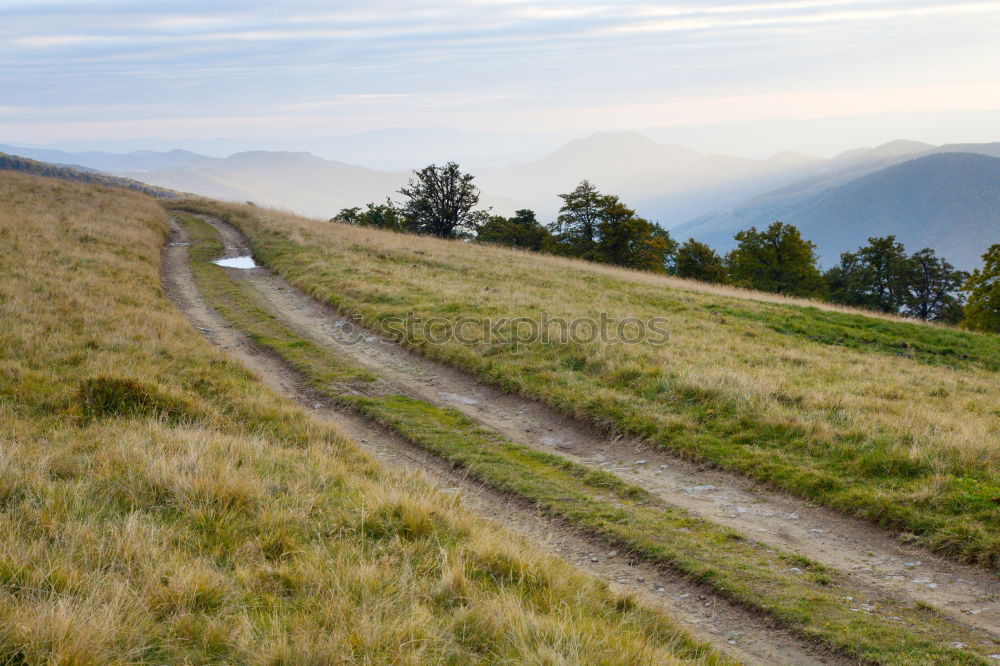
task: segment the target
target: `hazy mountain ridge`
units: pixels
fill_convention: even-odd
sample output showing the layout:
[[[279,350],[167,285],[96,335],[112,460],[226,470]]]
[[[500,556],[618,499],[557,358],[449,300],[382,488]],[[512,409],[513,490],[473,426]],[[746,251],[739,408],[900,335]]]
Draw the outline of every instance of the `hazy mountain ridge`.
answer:
[[[108,187],[127,189],[141,192],[160,198],[181,198],[182,193],[154,186],[131,179],[111,175],[87,169],[81,169],[43,162],[16,155],[12,155],[0,152],[0,171],[13,171],[47,177],[93,184]]]
[[[482,204],[505,216],[522,207],[535,209],[543,223],[553,220],[561,203],[557,194],[570,191],[585,177],[604,192],[616,194],[641,214],[666,226],[681,240],[692,236],[725,251],[733,247],[735,231],[754,225],[761,227],[777,219],[802,227],[805,236],[817,242],[824,265],[835,263],[840,252],[863,245],[871,230],[832,216],[846,213],[867,220],[863,205],[848,198],[865,196],[880,221],[869,225],[893,233],[910,244],[929,245],[962,268],[976,265],[983,248],[999,239],[988,224],[990,204],[979,214],[974,209],[981,195],[965,187],[952,187],[951,194],[940,192],[938,202],[947,200],[950,209],[979,221],[975,230],[944,233],[933,201],[918,209],[895,200],[896,217],[885,206],[886,193],[847,186],[913,159],[944,153],[964,152],[1000,158],[1000,144],[960,144],[939,146],[903,140],[847,151],[827,160],[785,151],[764,160],[705,153],[656,141],[636,132],[606,132],[571,141],[537,160],[506,167],[469,169],[483,192]],[[410,177],[410,171],[385,171],[323,158],[307,152],[275,151],[245,151],[221,159],[181,150],[119,154],[90,151],[81,153],[0,146],[4,150],[51,162],[103,170],[155,186],[237,201],[249,201],[319,217],[333,217],[340,209],[393,198]],[[957,173],[940,174],[945,181],[957,184]],[[962,171],[962,177],[978,184],[976,173]],[[895,173],[884,185],[898,185]],[[923,225],[932,230],[925,234],[915,233]],[[955,199],[961,196],[972,197],[968,203]]]
[[[734,246],[733,235],[740,229],[765,226],[778,219],[799,227],[805,237],[816,243],[824,266],[835,264],[841,252],[854,250],[870,237],[893,234],[912,251],[929,246],[960,268],[971,268],[979,264],[980,256],[990,244],[1000,242],[1000,159],[987,154],[951,152],[951,147],[944,146],[922,155],[829,187],[799,186],[761,196],[727,213],[706,217],[678,227],[674,233],[679,237],[691,236],[725,251]],[[986,144],[983,149],[990,150],[995,144]]]

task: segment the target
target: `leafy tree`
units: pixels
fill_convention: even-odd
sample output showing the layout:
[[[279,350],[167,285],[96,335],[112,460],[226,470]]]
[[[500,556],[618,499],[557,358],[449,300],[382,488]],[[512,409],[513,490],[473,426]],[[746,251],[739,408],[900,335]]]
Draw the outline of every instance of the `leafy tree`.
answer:
[[[962,303],[960,289],[969,276],[966,272],[957,270],[948,262],[937,256],[932,249],[926,248],[911,255],[909,259],[910,267],[908,271],[909,279],[904,309],[905,314],[925,320],[932,320],[958,323],[962,316]]]
[[[891,236],[868,238],[868,244],[853,253],[843,253],[839,264],[825,274],[830,299],[836,302],[892,313],[899,313],[922,319],[955,322],[960,318],[961,309],[960,288],[967,275],[936,255],[932,249],[926,248],[908,257],[903,245]]]
[[[798,296],[818,296],[823,292],[824,284],[816,263],[815,244],[801,238],[800,232],[795,226],[776,221],[763,231],[759,231],[754,227],[737,233],[735,237],[739,244],[727,257],[731,279],[737,284],[759,290]]]
[[[564,202],[559,211],[559,215],[551,230],[560,249],[566,254],[586,259],[595,260],[602,212],[612,203],[606,195],[602,195],[589,181],[583,180],[572,192],[558,195]]]
[[[455,162],[448,162],[445,166],[430,165],[414,173],[415,178],[398,191],[408,199],[402,206],[402,213],[407,229],[417,233],[430,234],[443,238],[468,237],[474,233],[477,221],[483,216],[473,210],[479,201],[479,190],[473,183],[473,175],[462,173]]]
[[[516,210],[514,217],[506,218],[495,215],[491,216],[479,228],[477,235],[477,241],[540,251],[549,247],[551,240],[551,233],[537,221],[534,211],[526,209]]]
[[[962,325],[973,330],[1000,332],[1000,243],[991,246],[982,257],[984,264],[982,269],[975,269],[962,288],[969,296],[965,305]]]
[[[351,224],[357,224],[361,213],[361,207],[351,207],[349,208],[344,208],[339,211],[335,217],[328,220],[331,222],[341,222]]]
[[[405,220],[400,212],[388,198],[385,204],[368,203],[364,211],[359,207],[355,207],[342,209],[332,221],[339,221],[361,226],[368,226],[397,231],[405,231]]]
[[[708,245],[689,238],[687,242],[680,246],[676,253],[674,272],[679,277],[691,278],[707,282],[722,283],[727,282],[727,273],[725,263],[715,250]]]
[[[662,227],[636,215],[634,210],[630,209],[616,197],[609,195],[602,197],[603,205],[598,212],[597,243],[592,254],[595,260],[620,266],[656,272],[665,272],[678,245]]]
[[[847,303],[896,314],[906,304],[907,288],[911,278],[910,272],[912,268],[902,244],[896,241],[895,236],[890,235],[885,237],[869,238],[868,245],[857,250],[855,264],[856,269],[848,282]]]

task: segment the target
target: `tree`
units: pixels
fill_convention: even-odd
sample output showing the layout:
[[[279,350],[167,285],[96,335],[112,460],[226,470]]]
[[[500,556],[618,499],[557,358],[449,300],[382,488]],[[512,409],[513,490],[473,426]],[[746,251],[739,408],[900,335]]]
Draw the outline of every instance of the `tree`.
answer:
[[[958,323],[962,316],[962,300],[959,292],[963,284],[969,277],[968,273],[957,270],[948,262],[936,256],[934,250],[926,248],[911,255],[909,259],[910,267],[908,271],[909,279],[904,309],[906,315],[922,319]]]
[[[823,291],[824,284],[816,264],[815,244],[803,239],[795,226],[776,221],[764,231],[759,231],[754,227],[737,233],[735,237],[739,244],[727,257],[730,275],[735,283],[749,288],[797,296],[819,296]]]
[[[868,238],[868,244],[851,253],[842,253],[840,263],[825,274],[830,299],[835,302],[929,320],[955,322],[961,317],[961,301],[959,290],[967,275],[936,255],[932,249],[927,248],[908,256],[903,245],[891,236]]]
[[[405,231],[405,220],[400,212],[388,198],[385,204],[368,203],[364,212],[358,207],[342,209],[332,221],[338,221],[361,226],[368,226],[396,231]]]
[[[722,283],[727,282],[727,273],[725,263],[718,253],[709,246],[689,238],[687,242],[680,246],[676,253],[674,272],[678,277],[691,278],[707,282]]]
[[[595,260],[625,267],[656,272],[665,272],[676,249],[677,245],[668,232],[658,225],[638,216],[615,196],[607,195],[601,198],[603,205],[598,209],[597,242],[592,254]]]
[[[868,245],[858,249],[856,263],[857,271],[850,284],[849,298],[855,302],[849,304],[862,306],[891,313],[897,313],[905,305],[907,294],[907,286],[911,278],[910,272],[912,268],[902,244],[897,242],[894,235],[884,237],[868,238]]]
[[[964,308],[963,326],[973,330],[1000,332],[1000,243],[991,246],[982,257],[984,264],[982,268],[974,270],[965,283],[962,289],[969,295]]]
[[[547,248],[551,242],[551,233],[537,221],[534,211],[526,209],[516,210],[514,217],[506,218],[496,215],[491,216],[480,226],[476,237],[478,241],[538,251]]]
[[[556,221],[551,227],[558,247],[566,254],[590,260],[595,260],[601,214],[611,203],[606,195],[602,195],[589,181],[583,180],[572,192],[558,195],[564,201]]]
[[[482,216],[473,210],[479,201],[479,190],[473,183],[473,175],[462,173],[455,162],[448,162],[445,166],[430,165],[418,171],[414,171],[415,178],[398,191],[408,199],[401,208],[406,228],[417,233],[430,234],[442,238],[468,237],[474,233],[477,220]]]

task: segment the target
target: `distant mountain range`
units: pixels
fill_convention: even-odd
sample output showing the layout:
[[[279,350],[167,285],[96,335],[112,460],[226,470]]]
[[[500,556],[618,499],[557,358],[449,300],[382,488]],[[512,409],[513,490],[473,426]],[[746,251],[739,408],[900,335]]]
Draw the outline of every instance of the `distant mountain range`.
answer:
[[[751,226],[764,227],[777,219],[799,227],[804,237],[816,242],[822,265],[835,265],[841,252],[852,251],[874,236],[895,235],[911,252],[929,246],[958,267],[968,269],[979,265],[981,255],[989,245],[1000,242],[1000,158],[1000,144],[934,146],[917,153],[885,154],[883,159],[862,163],[804,180],[754,198],[727,211],[697,218],[671,230],[678,239],[693,237],[724,252],[735,246],[734,233]]]
[[[542,221],[553,220],[561,203],[557,194],[570,191],[583,179],[589,179],[603,192],[616,194],[641,214],[666,226],[680,241],[692,236],[724,252],[733,247],[733,236],[738,230],[781,220],[801,227],[804,236],[817,243],[823,265],[836,263],[839,253],[862,246],[870,235],[895,234],[912,251],[928,245],[961,268],[973,267],[989,243],[1000,242],[999,183],[996,167],[1000,162],[1000,144],[958,144],[939,146],[903,140],[849,151],[827,160],[785,151],[765,160],[701,153],[683,147],[661,143],[635,132],[607,132],[568,142],[540,159],[505,167],[469,168],[483,192],[482,203],[505,215],[524,207],[534,209]],[[159,152],[145,150],[122,154],[97,151],[71,152],[0,145],[0,151],[52,163],[102,171],[161,187],[223,199],[254,202],[319,217],[331,217],[343,208],[392,198],[411,175],[408,170],[384,171],[321,158],[306,152],[248,151],[220,159],[182,150]],[[359,136],[343,143],[350,155],[361,149]],[[458,139],[460,135],[440,134],[445,145]]]

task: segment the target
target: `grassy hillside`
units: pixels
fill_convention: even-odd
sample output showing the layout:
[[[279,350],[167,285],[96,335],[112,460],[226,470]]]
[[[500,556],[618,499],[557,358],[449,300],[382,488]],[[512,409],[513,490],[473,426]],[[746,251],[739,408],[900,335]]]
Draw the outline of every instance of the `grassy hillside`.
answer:
[[[257,256],[313,295],[359,316],[374,329],[388,317],[417,317],[406,343],[427,354],[475,373],[502,387],[541,399],[567,412],[619,431],[634,433],[678,453],[748,475],[822,503],[902,530],[942,553],[994,567],[1000,562],[1000,455],[996,442],[1000,431],[999,338],[761,297],[669,279],[548,257],[318,222],[251,208],[218,209],[250,234]],[[438,328],[466,317],[596,317],[603,312],[612,319],[668,317],[668,345],[558,344],[536,341],[515,346],[485,339],[483,329],[465,325],[466,340],[432,344],[423,323],[438,316]]]
[[[451,408],[408,395],[406,389],[378,371],[362,367],[339,345],[304,337],[283,311],[270,307],[247,276],[212,263],[224,250],[216,229],[193,215],[177,214],[191,241],[189,254],[193,276],[207,303],[230,325],[246,333],[260,348],[285,360],[316,393],[336,401],[396,432],[403,438],[455,466],[457,472],[532,503],[539,510],[630,554],[630,558],[668,565],[708,585],[724,596],[767,616],[808,641],[818,641],[854,659],[883,664],[982,664],[981,655],[954,645],[977,645],[983,654],[996,650],[994,644],[950,622],[926,605],[905,602],[860,584],[850,576],[794,552],[766,545],[672,505],[656,495],[617,476],[517,442]],[[878,613],[859,613],[858,600],[866,607],[878,609]]]
[[[176,191],[150,185],[135,180],[69,167],[57,165],[0,152],[0,171],[12,171],[84,183],[131,190],[162,198],[180,198],[182,195]]]
[[[1000,159],[986,155],[966,153],[940,153],[914,159],[821,191],[797,190],[778,192],[753,200],[730,211],[687,223],[678,229],[677,234],[690,235],[722,249],[732,248],[734,233],[752,225],[765,226],[777,219],[798,226],[804,237],[816,243],[823,262],[828,266],[836,262],[842,252],[853,251],[871,237],[893,234],[913,252],[928,246],[963,270],[977,267],[986,248],[1000,240]]]
[[[206,342],[164,296],[159,282],[159,251],[167,230],[163,212],[152,200],[136,194],[3,172],[0,183],[0,474],[0,663],[482,663],[676,663],[679,659],[716,663],[718,658],[683,637],[663,617],[611,596],[606,589],[491,526],[482,525],[416,478],[384,472],[338,433],[276,396]]]

